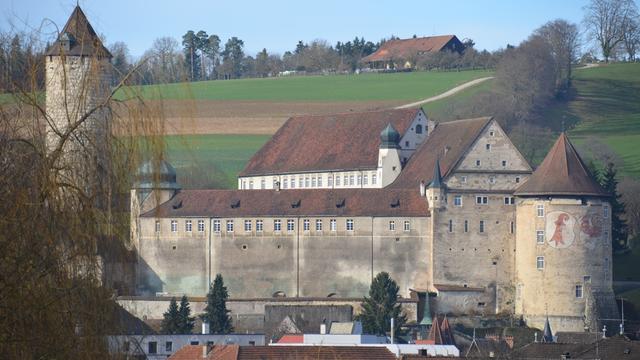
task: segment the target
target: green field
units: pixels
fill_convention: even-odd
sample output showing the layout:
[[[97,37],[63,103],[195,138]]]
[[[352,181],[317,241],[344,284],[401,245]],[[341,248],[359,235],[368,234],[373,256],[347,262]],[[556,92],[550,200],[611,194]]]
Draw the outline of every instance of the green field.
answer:
[[[167,156],[170,163],[176,168],[180,185],[186,188],[237,188],[236,176],[244,167],[249,158],[268,140],[269,136],[261,135],[209,135],[180,135],[166,136]]]
[[[283,101],[360,101],[383,100],[417,100],[439,94],[453,87],[477,78],[491,76],[492,72],[477,70],[472,71],[448,72],[421,72],[378,74],[302,76],[256,79],[223,80],[144,86],[140,88],[145,98],[155,98],[187,100],[195,99],[202,100],[260,100]]]

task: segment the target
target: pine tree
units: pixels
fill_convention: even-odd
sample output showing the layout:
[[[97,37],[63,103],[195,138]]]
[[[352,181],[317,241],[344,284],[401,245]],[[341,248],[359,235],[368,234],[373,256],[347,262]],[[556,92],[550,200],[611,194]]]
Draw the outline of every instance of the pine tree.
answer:
[[[383,335],[390,331],[390,319],[394,317],[394,331],[396,335],[401,335],[401,328],[406,322],[406,315],[402,313],[400,304],[397,304],[397,299],[399,288],[395,281],[391,278],[387,272],[381,272],[373,279],[369,292],[369,297],[365,297],[362,306],[362,313],[356,318],[362,322],[364,331],[368,334]]]
[[[195,318],[190,316],[191,312],[190,305],[186,296],[187,295],[183,295],[181,299],[180,306],[178,313],[179,314],[178,323],[178,329],[180,334],[191,334],[194,327]]]
[[[612,244],[614,249],[624,249],[627,238],[627,226],[626,222],[622,217],[625,212],[625,206],[621,199],[621,195],[618,193],[617,188],[618,182],[616,178],[617,172],[613,163],[609,162],[601,176],[602,178],[602,185],[605,190],[609,192],[612,196],[610,199],[611,211],[611,232]]]
[[[217,274],[213,284],[211,284],[207,297],[207,304],[204,310],[204,314],[201,316],[202,320],[209,323],[210,333],[215,334],[227,334],[233,331],[232,323],[229,314],[230,311],[226,309],[226,301],[229,297],[226,286],[224,286],[222,275]]]
[[[170,302],[168,310],[163,314],[163,319],[161,325],[161,333],[166,334],[180,334],[180,323],[179,319],[180,315],[176,299],[172,298]]]

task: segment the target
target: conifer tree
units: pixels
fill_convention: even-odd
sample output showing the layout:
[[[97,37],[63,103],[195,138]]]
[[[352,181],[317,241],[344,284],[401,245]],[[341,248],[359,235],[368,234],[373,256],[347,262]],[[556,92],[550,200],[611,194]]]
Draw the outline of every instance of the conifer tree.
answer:
[[[163,319],[161,325],[161,333],[166,334],[180,334],[180,316],[178,307],[176,299],[172,298],[170,302],[168,310],[163,314]]]
[[[226,301],[229,297],[226,286],[224,286],[223,279],[221,274],[217,274],[213,284],[211,284],[207,297],[207,304],[204,310],[204,314],[201,316],[202,320],[209,323],[210,333],[215,334],[227,334],[233,331],[232,323],[229,314],[230,311],[226,309]]]
[[[610,198],[611,212],[611,232],[612,244],[614,249],[621,249],[625,247],[625,243],[627,239],[627,226],[626,222],[622,217],[625,212],[625,206],[621,199],[621,195],[618,193],[617,188],[618,182],[616,178],[617,172],[613,163],[609,162],[602,174],[602,187],[613,196]]]
[[[381,272],[373,279],[369,292],[369,297],[365,297],[362,305],[362,313],[356,318],[362,322],[363,328],[366,334],[384,335],[390,331],[390,319],[394,317],[394,331],[396,335],[401,335],[401,328],[406,322],[406,315],[402,313],[400,304],[397,304],[397,299],[399,288],[395,281],[391,278],[387,272]]]
[[[191,312],[190,305],[186,296],[187,295],[183,295],[181,299],[179,311],[178,325],[178,329],[180,334],[191,334],[193,329],[194,325],[195,318],[190,316]]]

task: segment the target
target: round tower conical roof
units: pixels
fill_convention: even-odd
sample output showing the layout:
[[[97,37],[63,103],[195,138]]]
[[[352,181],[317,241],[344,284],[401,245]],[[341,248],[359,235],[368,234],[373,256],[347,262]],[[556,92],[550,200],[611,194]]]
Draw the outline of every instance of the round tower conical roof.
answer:
[[[138,169],[136,173],[136,179],[134,184],[134,188],[141,189],[178,189],[180,188],[177,182],[177,174],[175,168],[165,160],[159,160],[157,161],[151,160],[142,164]]]

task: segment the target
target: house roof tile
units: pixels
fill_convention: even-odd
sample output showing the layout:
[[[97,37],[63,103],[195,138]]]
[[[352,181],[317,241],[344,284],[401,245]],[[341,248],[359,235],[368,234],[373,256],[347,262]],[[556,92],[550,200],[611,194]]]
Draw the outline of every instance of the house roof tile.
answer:
[[[66,24],[60,33],[58,38],[46,53],[47,56],[53,55],[54,56],[63,54],[69,56],[86,56],[113,57],[103,44],[101,40],[89,22],[86,16],[80,7],[76,6]],[[68,50],[64,50],[59,40],[66,34],[71,35],[72,46]]]
[[[239,349],[238,360],[287,360],[291,359],[308,360],[324,360],[347,359],[358,360],[356,359],[379,360],[395,360],[396,356],[385,347],[349,346],[256,346],[252,347],[244,346]]]
[[[443,35],[439,36],[423,37],[417,38],[405,39],[389,40],[382,44],[377,51],[363,58],[361,62],[366,62],[387,61],[400,58],[405,59],[416,55],[421,52],[437,52],[441,50],[452,40],[457,37],[454,35]]]

